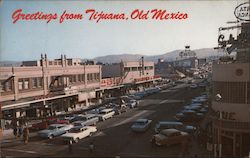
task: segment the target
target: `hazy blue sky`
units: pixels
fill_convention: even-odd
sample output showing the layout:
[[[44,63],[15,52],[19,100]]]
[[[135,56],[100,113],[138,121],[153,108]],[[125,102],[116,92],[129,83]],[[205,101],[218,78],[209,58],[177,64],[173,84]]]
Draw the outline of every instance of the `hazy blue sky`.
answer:
[[[153,55],[160,54],[177,49],[183,49],[185,45],[191,45],[192,49],[213,47],[217,46],[218,27],[229,25],[225,22],[235,20],[234,13],[234,8],[243,1],[182,1],[178,0],[174,1],[84,1],[72,1],[68,0],[56,1],[35,0],[23,1],[5,0],[1,3],[0,10],[1,39],[0,46],[0,60],[27,60],[40,58],[40,53],[47,53],[49,58],[59,58],[61,54],[65,54],[69,57],[92,58],[98,56],[113,54],[121,54],[125,53],[136,54]],[[84,19],[80,21],[69,21],[59,24],[59,20],[53,21],[47,24],[46,21],[19,21],[15,24],[12,23],[12,12],[20,8],[26,13],[33,13],[40,11],[47,13],[57,13],[59,16],[64,11],[75,13],[83,13],[87,9],[94,9],[98,11],[103,11],[108,13],[113,12],[117,13],[124,12],[129,16],[132,11],[136,9],[142,9],[146,10],[155,9],[165,9],[170,12],[186,12],[190,17],[186,20],[176,20],[156,21],[152,20],[142,21],[135,20],[119,21],[107,21],[103,20],[98,23]]]

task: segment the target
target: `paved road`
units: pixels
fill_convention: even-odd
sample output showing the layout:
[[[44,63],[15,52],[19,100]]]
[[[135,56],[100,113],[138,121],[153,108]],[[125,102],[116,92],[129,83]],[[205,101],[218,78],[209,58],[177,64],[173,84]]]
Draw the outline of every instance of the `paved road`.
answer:
[[[113,157],[117,156],[134,157],[173,157],[180,156],[181,154],[180,146],[166,147],[151,147],[150,140],[154,132],[154,125],[160,120],[174,120],[174,115],[195,96],[198,96],[205,89],[190,89],[183,85],[173,89],[161,91],[160,93],[149,96],[142,100],[138,108],[131,109],[127,112],[103,122],[97,123],[98,132],[93,136],[80,141],[76,144],[73,145],[73,153],[69,153],[67,145],[63,144],[59,138],[56,138],[52,140],[43,140],[37,137],[32,137],[29,144],[25,145],[20,141],[4,144],[1,149],[2,153],[2,156],[26,156],[24,157],[33,156],[66,156],[89,157]],[[132,122],[139,118],[147,118],[153,120],[151,128],[146,133],[133,133],[130,129]],[[187,156],[193,156],[196,154],[201,156],[205,156],[202,148],[194,141],[189,144],[190,154]],[[91,153],[88,149],[90,142],[94,142],[95,146],[95,152]]]

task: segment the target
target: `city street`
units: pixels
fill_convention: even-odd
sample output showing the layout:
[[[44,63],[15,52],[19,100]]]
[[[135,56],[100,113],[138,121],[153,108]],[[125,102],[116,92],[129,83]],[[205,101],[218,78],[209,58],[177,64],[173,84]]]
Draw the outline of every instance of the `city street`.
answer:
[[[181,110],[183,106],[189,103],[192,98],[201,94],[205,89],[200,88],[192,89],[183,84],[174,88],[165,90],[144,98],[139,105],[139,107],[134,109],[129,109],[127,112],[105,121],[97,124],[98,131],[92,136],[82,140],[77,143],[72,145],[72,151],[69,153],[68,145],[64,144],[59,137],[52,140],[43,140],[32,134],[34,136],[30,138],[30,142],[26,145],[18,140],[16,141],[10,140],[10,142],[5,141],[2,145],[1,150],[1,155],[4,156],[57,156],[61,157],[63,156],[90,157],[113,157],[117,156],[126,157],[182,157],[181,149],[180,145],[167,147],[153,147],[149,141],[154,133],[154,127],[157,122],[161,120],[174,120],[174,115]],[[153,120],[150,129],[144,133],[133,133],[130,128],[133,122],[139,118],[147,118]],[[200,145],[199,146],[193,136],[192,140],[189,144],[189,152],[185,156],[208,156],[204,149]],[[95,147],[94,152],[89,152],[89,145],[93,142]]]

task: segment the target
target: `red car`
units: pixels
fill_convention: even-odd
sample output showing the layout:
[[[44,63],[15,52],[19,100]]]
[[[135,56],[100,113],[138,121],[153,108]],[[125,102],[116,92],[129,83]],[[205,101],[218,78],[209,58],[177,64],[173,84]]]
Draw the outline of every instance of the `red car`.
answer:
[[[48,118],[46,121],[42,121],[34,124],[32,124],[31,129],[36,130],[41,130],[45,129],[51,124],[68,124],[70,123],[69,120],[62,118]]]

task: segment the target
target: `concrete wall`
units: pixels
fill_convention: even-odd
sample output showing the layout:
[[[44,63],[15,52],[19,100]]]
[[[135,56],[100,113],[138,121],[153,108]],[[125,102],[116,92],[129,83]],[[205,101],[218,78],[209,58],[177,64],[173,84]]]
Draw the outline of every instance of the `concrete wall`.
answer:
[[[250,63],[240,63],[222,64],[218,64],[214,63],[213,66],[212,70],[213,74],[212,80],[214,81],[218,81],[235,82],[241,82],[239,81],[245,82],[250,81]],[[242,72],[242,73],[240,72],[241,70]]]

